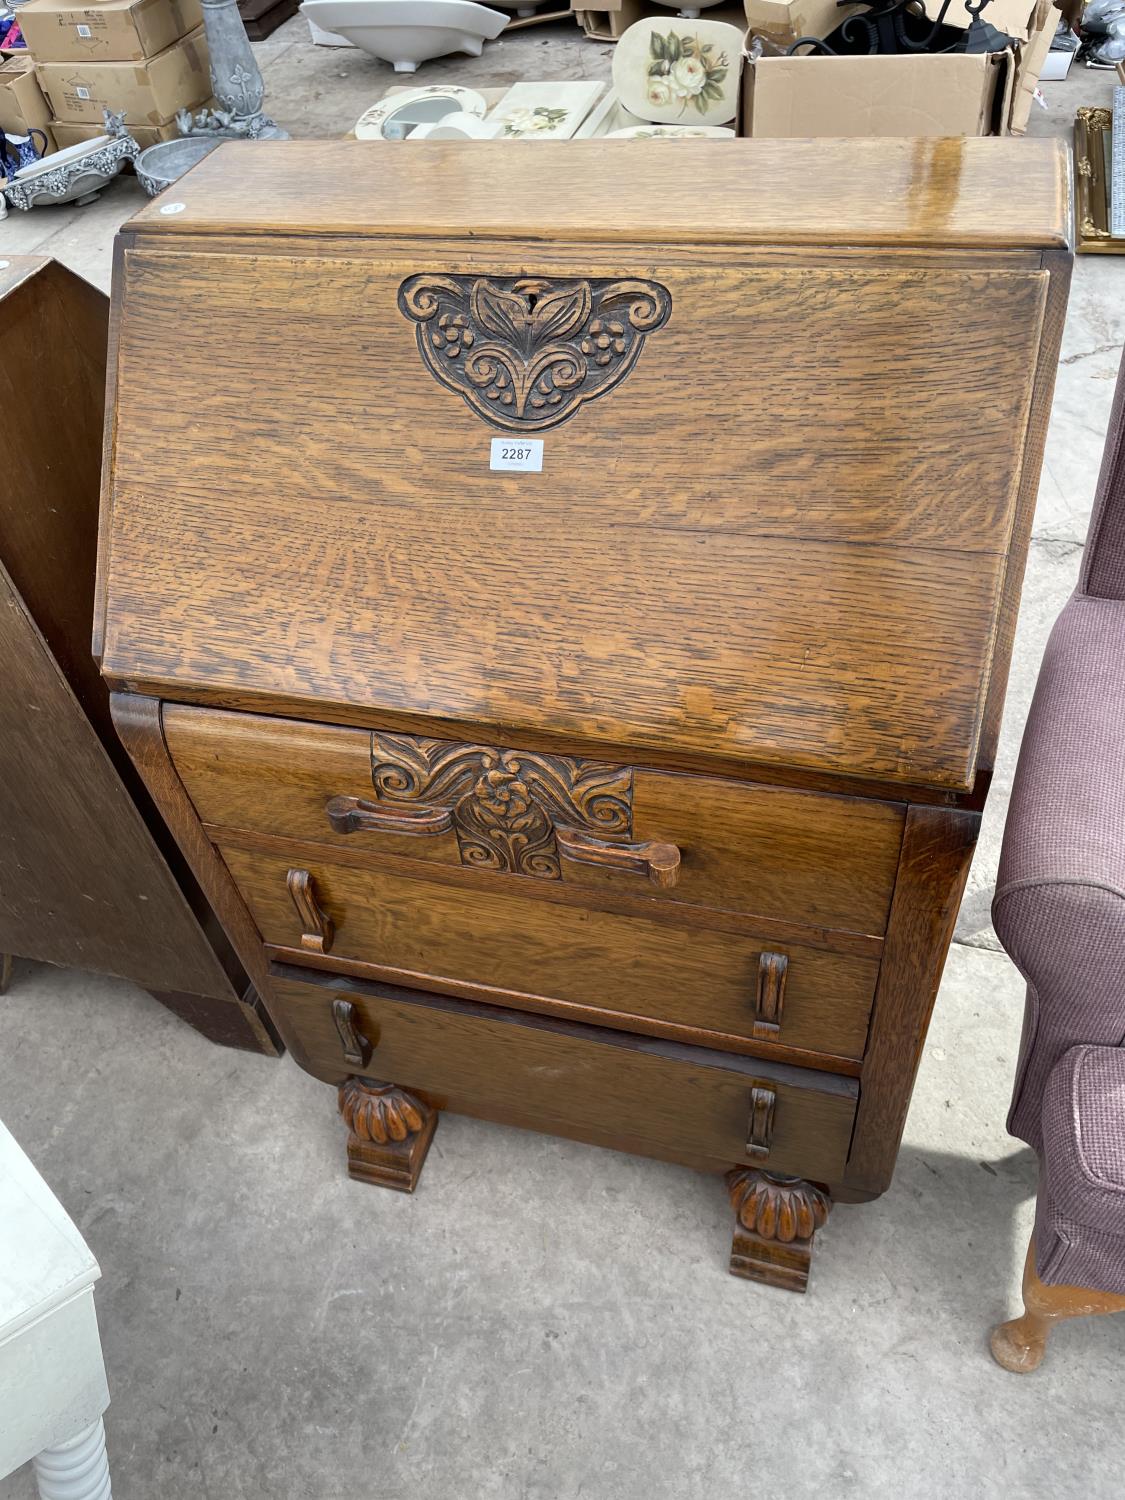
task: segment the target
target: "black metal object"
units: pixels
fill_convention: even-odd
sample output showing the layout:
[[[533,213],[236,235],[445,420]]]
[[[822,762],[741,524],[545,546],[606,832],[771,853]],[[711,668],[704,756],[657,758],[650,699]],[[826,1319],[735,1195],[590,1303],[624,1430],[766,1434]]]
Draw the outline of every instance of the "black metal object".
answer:
[[[916,53],[988,53],[1002,51],[1015,45],[1014,40],[981,18],[981,13],[992,0],[965,0],[965,8],[973,19],[967,29],[959,31],[944,24],[952,0],[943,0],[936,18],[932,20],[926,15],[923,0],[872,0],[864,12],[850,15],[825,39],[808,36],[799,38],[787,50],[787,56],[807,48],[820,55],[898,55]],[[854,0],[837,0],[837,8],[852,4]]]

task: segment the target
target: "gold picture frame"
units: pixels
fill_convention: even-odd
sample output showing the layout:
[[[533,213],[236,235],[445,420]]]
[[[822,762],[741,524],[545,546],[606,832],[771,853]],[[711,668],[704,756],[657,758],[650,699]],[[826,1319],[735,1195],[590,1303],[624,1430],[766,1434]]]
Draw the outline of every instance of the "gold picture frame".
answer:
[[[1109,204],[1107,163],[1112,131],[1112,110],[1104,107],[1083,106],[1077,110],[1075,122],[1076,248],[1078,253],[1125,254],[1125,239],[1111,237],[1109,230]]]

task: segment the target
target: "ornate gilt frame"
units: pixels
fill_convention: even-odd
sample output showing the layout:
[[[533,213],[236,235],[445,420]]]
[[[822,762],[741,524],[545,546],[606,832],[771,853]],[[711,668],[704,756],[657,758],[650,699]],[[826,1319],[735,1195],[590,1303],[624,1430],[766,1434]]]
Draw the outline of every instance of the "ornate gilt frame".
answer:
[[[1112,110],[1102,107],[1083,106],[1076,111],[1075,134],[1076,251],[1080,253],[1125,254],[1125,239],[1111,237],[1109,231],[1108,195],[1105,168],[1105,137],[1112,131]]]

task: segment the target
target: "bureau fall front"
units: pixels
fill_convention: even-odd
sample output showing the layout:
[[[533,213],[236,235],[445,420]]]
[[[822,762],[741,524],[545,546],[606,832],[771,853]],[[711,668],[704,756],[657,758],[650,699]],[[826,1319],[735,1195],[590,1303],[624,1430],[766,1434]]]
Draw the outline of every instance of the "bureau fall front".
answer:
[[[180,211],[148,206],[119,235],[96,645],[121,735],[298,1063],[337,1089],[353,1177],[412,1191],[442,1111],[460,1112],[725,1173],[736,1212],[732,1270],[800,1290],[833,1200],[870,1200],[888,1187],[994,758],[1069,275],[1065,163],[1054,142],[946,141],[439,143],[423,152],[359,143],[222,146],[173,189]]]

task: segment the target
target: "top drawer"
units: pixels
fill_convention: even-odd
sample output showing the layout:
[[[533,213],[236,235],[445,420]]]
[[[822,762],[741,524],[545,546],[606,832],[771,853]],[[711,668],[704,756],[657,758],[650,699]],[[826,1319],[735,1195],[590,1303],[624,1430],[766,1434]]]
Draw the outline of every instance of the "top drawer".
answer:
[[[169,751],[204,823],[219,828],[342,847],[360,855],[480,869],[520,880],[530,894],[540,881],[560,880],[590,891],[593,903],[609,893],[740,912],[873,935],[885,931],[905,814],[899,805],[643,769],[484,745],[457,743],[167,704],[164,722]]]

